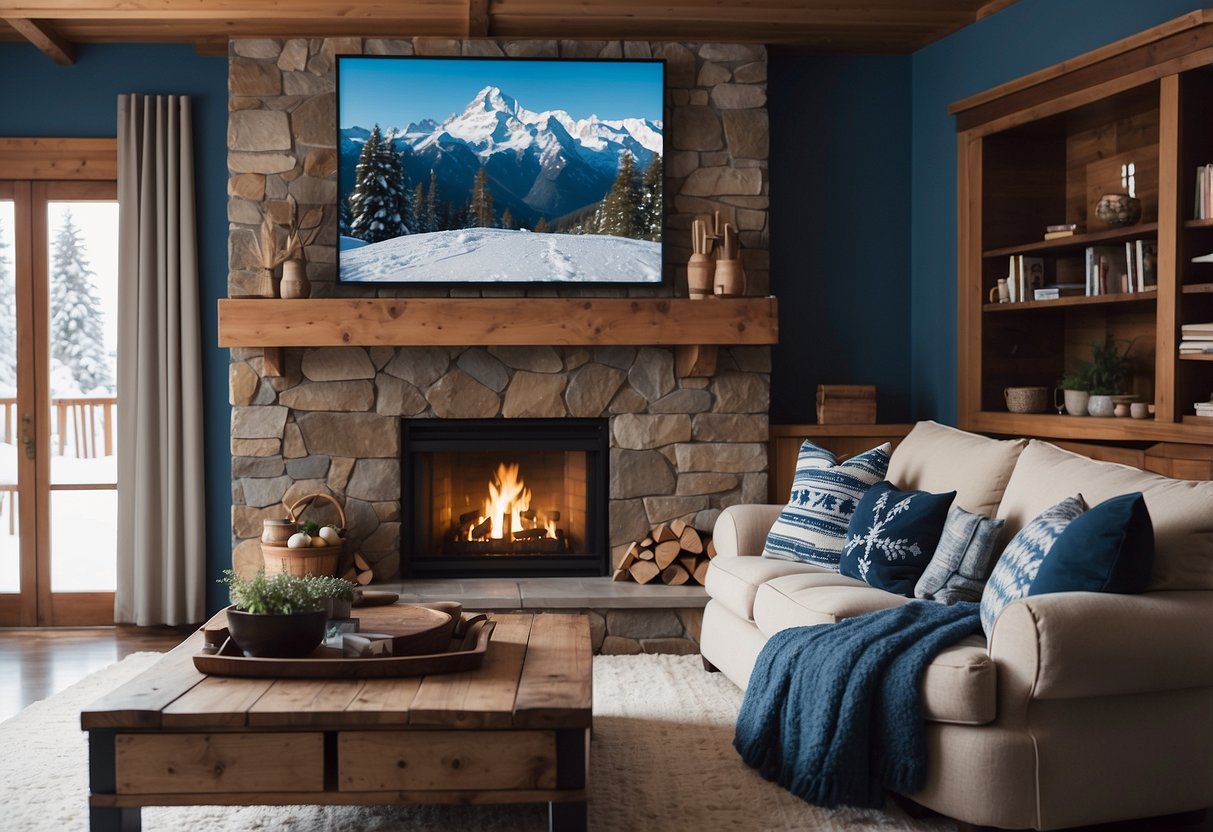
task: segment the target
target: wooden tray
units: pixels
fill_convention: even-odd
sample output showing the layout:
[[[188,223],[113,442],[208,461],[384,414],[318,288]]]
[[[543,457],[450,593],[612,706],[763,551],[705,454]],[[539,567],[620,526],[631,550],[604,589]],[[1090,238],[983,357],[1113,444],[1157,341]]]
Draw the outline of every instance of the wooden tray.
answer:
[[[245,657],[223,630],[216,628],[204,632],[208,641],[223,633],[224,639],[216,652],[206,651],[193,656],[194,667],[201,672],[214,675],[260,678],[381,678],[417,676],[465,671],[478,668],[482,664],[494,625],[481,614],[464,617],[463,637],[451,640],[448,651],[420,655],[360,658],[348,658],[326,655],[329,648],[319,647],[312,656],[297,659],[257,658]]]

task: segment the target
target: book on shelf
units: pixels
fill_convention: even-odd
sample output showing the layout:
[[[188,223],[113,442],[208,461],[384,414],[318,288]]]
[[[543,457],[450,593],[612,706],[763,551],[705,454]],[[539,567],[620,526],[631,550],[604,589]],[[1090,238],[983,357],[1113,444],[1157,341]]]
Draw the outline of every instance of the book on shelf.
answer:
[[[1055,300],[1063,297],[1084,296],[1084,286],[1081,284],[1055,284],[1034,290],[1034,300],[1038,301],[1047,300]]]
[[[1206,219],[1213,218],[1213,164],[1207,164],[1197,167],[1194,213],[1194,219]]]
[[[1139,239],[1134,242],[1136,291],[1144,292],[1157,290],[1157,244],[1155,240]]]
[[[1181,341],[1177,350],[1182,354],[1213,354],[1213,339],[1208,340],[1189,340]]]
[[[1201,416],[1213,416],[1213,402],[1196,402],[1194,405],[1196,415]]]
[[[1034,291],[1044,287],[1044,258],[1019,255],[1011,255],[1008,268],[1008,277],[1009,301],[1014,302],[1021,302],[1032,300]]]
[[[1213,322],[1195,322],[1197,323],[1182,324],[1181,327],[1182,340],[1191,340],[1199,338],[1213,337]]]
[[[1060,231],[1052,231],[1046,232],[1043,236],[1043,240],[1049,240],[1063,238],[1073,236],[1077,233],[1075,230],[1064,230]]]
[[[1128,259],[1126,249],[1118,245],[1088,247],[1086,251],[1086,295],[1094,296],[1128,291]]]

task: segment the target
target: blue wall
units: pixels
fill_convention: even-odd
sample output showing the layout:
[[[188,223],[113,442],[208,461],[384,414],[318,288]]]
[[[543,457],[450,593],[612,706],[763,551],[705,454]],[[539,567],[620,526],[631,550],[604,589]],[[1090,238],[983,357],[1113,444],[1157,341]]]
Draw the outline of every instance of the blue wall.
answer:
[[[217,347],[217,299],[226,296],[227,260],[226,184],[227,60],[222,57],[199,57],[191,47],[174,45],[89,45],[78,47],[76,64],[60,67],[30,45],[0,43],[0,137],[115,137],[118,94],[127,93],[191,95],[193,103],[201,294],[206,472],[208,580],[207,607],[215,610],[227,602],[223,589],[213,582],[231,560],[229,414],[227,383],[228,352]]]
[[[914,418],[933,418],[955,424],[957,387],[956,290],[957,259],[956,144],[954,119],[946,110],[951,103],[997,85],[1128,36],[1206,5],[1192,0],[1023,0],[912,55],[911,205],[912,291],[910,311],[910,339]]]
[[[775,54],[770,57],[768,94],[771,125],[771,289],[779,299],[781,341],[773,350],[771,422],[802,423],[815,421],[815,393],[817,384],[876,384],[878,391],[878,419],[887,422],[904,421],[909,415],[911,399],[910,331],[910,188],[911,62],[909,56],[792,56]]]

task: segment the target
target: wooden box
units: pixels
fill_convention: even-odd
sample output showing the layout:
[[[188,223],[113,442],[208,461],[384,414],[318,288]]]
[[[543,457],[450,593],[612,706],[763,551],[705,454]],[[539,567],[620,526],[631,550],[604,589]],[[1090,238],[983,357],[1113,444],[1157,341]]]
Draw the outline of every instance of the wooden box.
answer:
[[[874,385],[818,385],[816,396],[816,416],[818,424],[876,424],[876,389]]]

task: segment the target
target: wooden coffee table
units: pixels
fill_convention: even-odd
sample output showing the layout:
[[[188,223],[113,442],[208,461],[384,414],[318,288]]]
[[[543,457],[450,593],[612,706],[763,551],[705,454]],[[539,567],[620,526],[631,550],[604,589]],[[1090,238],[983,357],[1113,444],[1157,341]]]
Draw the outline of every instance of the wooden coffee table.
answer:
[[[483,665],[475,671],[412,678],[355,680],[249,679],[203,675],[191,662],[204,644],[200,630],[145,672],[84,710],[80,721],[89,734],[91,830],[138,830],[141,806],[183,805],[438,804],[549,803],[550,830],[586,829],[592,661],[588,618],[576,614],[495,614],[496,625]],[[377,608],[355,610],[368,630]]]

